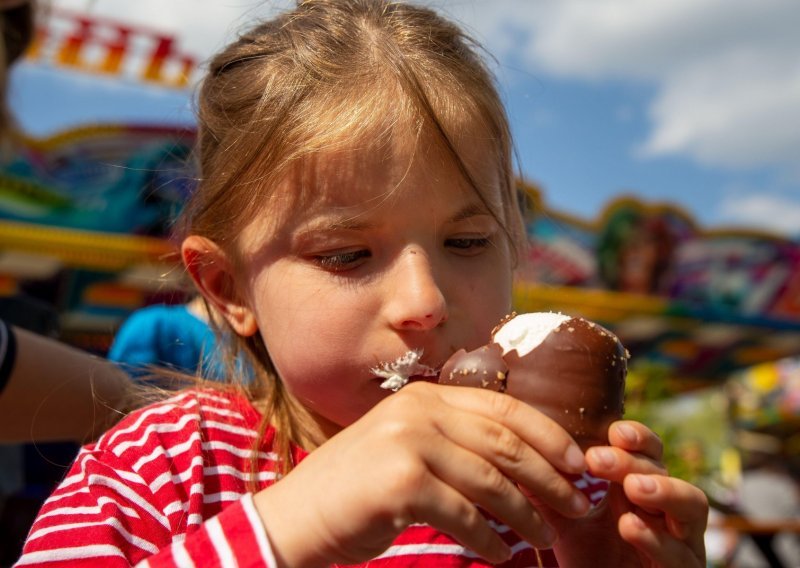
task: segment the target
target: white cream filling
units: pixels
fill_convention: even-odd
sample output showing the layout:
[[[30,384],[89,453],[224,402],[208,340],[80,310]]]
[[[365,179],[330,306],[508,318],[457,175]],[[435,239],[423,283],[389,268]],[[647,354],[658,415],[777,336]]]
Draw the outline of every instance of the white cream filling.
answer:
[[[395,361],[382,363],[370,370],[375,376],[386,379],[381,383],[380,387],[384,389],[391,390],[395,392],[407,384],[411,376],[432,376],[436,375],[436,370],[419,362],[424,352],[420,349],[409,351],[403,355],[399,356]]]
[[[515,349],[520,357],[525,356],[542,343],[548,335],[571,317],[560,313],[546,312],[535,312],[521,314],[516,316],[502,326],[494,335],[493,341],[502,347],[504,355]]]

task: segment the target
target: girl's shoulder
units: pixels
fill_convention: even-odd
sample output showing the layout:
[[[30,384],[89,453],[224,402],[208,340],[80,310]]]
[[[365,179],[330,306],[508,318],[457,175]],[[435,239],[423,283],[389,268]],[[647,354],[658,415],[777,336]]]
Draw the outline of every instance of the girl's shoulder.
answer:
[[[252,445],[262,417],[243,393],[234,390],[208,387],[183,390],[165,399],[140,408],[130,413],[86,449],[93,451],[111,452],[120,457],[129,453],[140,454],[152,451],[157,447],[169,448],[195,440],[224,440],[239,446]]]
[[[244,483],[255,474],[258,481],[271,482],[278,467],[278,458],[273,450],[274,430],[271,426],[260,436],[261,416],[246,396],[232,390],[220,388],[194,388],[179,392],[167,399],[144,407],[132,412],[94,443],[81,449],[73,467],[75,475],[83,475],[86,467],[113,471],[114,475],[142,487],[160,499],[172,501],[196,491],[193,487],[213,488],[207,484],[209,478],[226,498],[236,499],[247,491]]]

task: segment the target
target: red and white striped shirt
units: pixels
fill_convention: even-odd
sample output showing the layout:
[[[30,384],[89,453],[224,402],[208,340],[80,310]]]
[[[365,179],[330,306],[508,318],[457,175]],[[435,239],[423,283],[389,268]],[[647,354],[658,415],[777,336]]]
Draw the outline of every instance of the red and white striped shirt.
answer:
[[[189,390],[131,414],[96,442],[83,448],[65,479],[45,503],[31,529],[17,566],[96,564],[102,562],[105,568],[138,564],[145,566],[276,566],[275,560],[246,483],[255,475],[261,488],[274,482],[277,456],[271,451],[275,432],[269,429],[258,452],[258,474],[249,474],[254,442],[261,416],[248,400],[240,395],[209,389]],[[369,563],[373,566],[430,566],[445,567],[486,566],[481,559],[446,535],[424,525],[413,525],[401,534],[387,551]],[[495,528],[511,546],[515,556],[503,566],[539,566],[536,551],[506,526],[495,523]],[[576,483],[596,502],[601,498],[605,487],[603,481],[587,478]],[[543,566],[558,566],[551,551],[540,551]],[[294,458],[299,461],[306,453],[296,448]]]

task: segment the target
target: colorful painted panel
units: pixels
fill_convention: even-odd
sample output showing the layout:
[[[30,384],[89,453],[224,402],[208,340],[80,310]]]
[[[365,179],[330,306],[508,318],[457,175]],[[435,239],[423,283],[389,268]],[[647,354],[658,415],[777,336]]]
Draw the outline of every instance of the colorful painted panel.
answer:
[[[161,127],[127,126],[120,125],[77,129],[45,140],[25,140],[12,158],[0,166],[0,219],[82,230],[163,237],[168,234],[170,220],[181,206],[194,184],[194,177],[189,158],[194,132]]]
[[[85,72],[109,75],[122,75],[168,87],[185,88],[196,71],[197,62],[194,56],[181,50],[176,37],[160,30],[81,12],[75,12],[50,5],[41,19],[33,44],[26,55],[29,59]]]
[[[800,321],[800,243],[773,235],[733,229],[701,230],[688,214],[676,206],[667,204],[647,204],[633,197],[621,197],[608,204],[595,222],[583,221],[546,209],[536,188],[525,186],[530,206],[526,221],[530,247],[523,259],[521,272],[522,280],[553,285],[603,289],[632,294],[652,295],[681,302],[682,306],[701,311],[714,317],[749,317]]]
[[[701,231],[688,214],[671,204],[645,204],[632,197],[622,197],[608,204],[595,222],[581,221],[547,209],[535,188],[525,187],[529,209],[526,224],[530,246],[523,256],[519,279],[515,287],[515,302],[519,311],[556,310],[587,316],[613,329],[631,350],[636,363],[663,365],[688,384],[726,379],[732,371],[800,353],[800,243],[776,236],[735,230]]]

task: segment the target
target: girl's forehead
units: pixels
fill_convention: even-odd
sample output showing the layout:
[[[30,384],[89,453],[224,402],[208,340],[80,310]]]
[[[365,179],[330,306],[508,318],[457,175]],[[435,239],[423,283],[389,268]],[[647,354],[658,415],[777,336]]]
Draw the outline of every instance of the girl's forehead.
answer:
[[[400,136],[378,137],[307,156],[300,160],[281,186],[284,191],[295,195],[300,207],[364,205],[402,198],[419,186],[424,186],[431,196],[446,187],[459,189],[464,198],[482,198],[500,207],[501,196],[498,163],[490,157],[494,154],[484,139],[463,141],[452,152],[443,143],[428,135],[413,136],[406,134]]]

